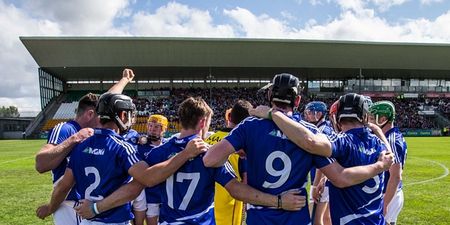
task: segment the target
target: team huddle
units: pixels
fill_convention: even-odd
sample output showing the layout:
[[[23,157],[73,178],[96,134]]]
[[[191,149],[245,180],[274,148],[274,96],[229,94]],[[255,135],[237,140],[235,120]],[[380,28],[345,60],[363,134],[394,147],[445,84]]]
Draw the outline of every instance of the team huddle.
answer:
[[[123,89],[134,77],[133,70],[125,69],[121,80],[99,97],[93,94],[87,94],[80,99],[75,119],[56,125],[49,134],[48,141],[36,155],[36,168],[40,173],[52,171],[54,187],[49,203],[38,207],[35,214],[42,219],[52,214],[56,225],[93,224],[203,224],[236,225],[241,224],[245,213],[247,225],[274,224],[350,224],[395,224],[403,205],[403,197],[401,176],[407,153],[406,143],[400,131],[394,126],[395,116],[395,106],[389,101],[372,102],[369,97],[352,93],[341,96],[329,109],[325,103],[316,101],[306,104],[303,117],[297,111],[300,101],[298,77],[285,73],[275,75],[271,84],[264,87],[271,105],[253,107],[248,101],[238,100],[226,113],[226,128],[213,134],[208,131],[214,112],[201,97],[189,97],[178,106],[178,117],[182,128],[179,133],[169,138],[163,138],[168,126],[168,119],[162,115],[151,115],[147,122],[147,135],[141,136],[131,128],[135,120],[136,108],[131,98],[122,94]],[[311,174],[310,209],[306,190],[309,173]]]

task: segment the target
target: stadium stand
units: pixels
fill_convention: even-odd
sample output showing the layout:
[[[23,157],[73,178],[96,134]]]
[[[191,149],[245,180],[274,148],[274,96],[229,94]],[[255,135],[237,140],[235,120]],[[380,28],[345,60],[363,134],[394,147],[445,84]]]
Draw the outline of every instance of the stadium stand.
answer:
[[[266,104],[264,97],[264,93],[256,94],[259,88],[213,88],[212,90],[199,88],[179,88],[177,89],[167,90],[168,95],[156,97],[148,97],[142,96],[138,97],[132,96],[137,109],[137,115],[136,122],[133,128],[140,133],[146,133],[147,127],[146,128],[147,117],[152,114],[161,114],[166,116],[169,120],[169,125],[168,129],[169,133],[175,133],[179,131],[180,127],[177,116],[177,106],[186,98],[192,96],[194,97],[199,96],[205,99],[211,107],[215,113],[211,125],[211,130],[216,130],[225,126],[224,115],[225,111],[238,99],[245,99],[251,102],[255,106],[262,104]],[[450,98],[372,98],[373,101],[386,100],[392,101],[396,106],[397,113],[396,124],[402,128],[415,128],[426,129],[437,128],[440,126],[435,118],[439,115],[443,116],[446,120],[450,119]],[[42,131],[47,131],[60,122],[74,118],[77,102],[71,102],[61,104],[52,119],[48,120],[42,128]],[[302,113],[304,105],[311,101],[318,100],[323,101],[329,105],[337,99],[335,98],[320,98],[304,95],[302,98],[301,106],[298,110]],[[87,92],[78,91],[77,92],[68,94],[70,100],[82,95]],[[421,114],[425,111],[433,112],[431,115]],[[132,94],[136,94],[136,92],[128,92]]]

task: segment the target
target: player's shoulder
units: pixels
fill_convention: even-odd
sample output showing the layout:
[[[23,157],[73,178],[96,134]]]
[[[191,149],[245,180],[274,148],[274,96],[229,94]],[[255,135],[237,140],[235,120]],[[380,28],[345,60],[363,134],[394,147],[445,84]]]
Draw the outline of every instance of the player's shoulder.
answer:
[[[128,142],[122,137],[116,134],[111,134],[113,133],[109,134],[108,134],[106,138],[106,143],[108,146],[108,148],[114,150],[119,151],[123,151],[127,153],[128,154],[132,154],[136,153],[136,149],[133,145]],[[96,136],[99,137],[100,139],[100,136]]]
[[[263,124],[268,124],[272,123],[272,121],[267,119],[264,119],[251,116],[253,117],[247,117],[247,118],[243,120],[238,124],[230,131],[229,135],[233,135],[234,131],[238,130],[247,129],[254,129],[259,128],[262,126],[268,126]]]
[[[66,132],[64,133],[70,132],[74,133],[78,131],[80,128],[78,124],[75,121],[71,120],[69,121],[61,122],[56,125],[55,126],[52,130],[52,133],[61,133]]]
[[[299,123],[308,129],[312,132],[315,133],[319,133],[320,131],[317,126],[304,120],[301,120],[297,122],[299,122]]]

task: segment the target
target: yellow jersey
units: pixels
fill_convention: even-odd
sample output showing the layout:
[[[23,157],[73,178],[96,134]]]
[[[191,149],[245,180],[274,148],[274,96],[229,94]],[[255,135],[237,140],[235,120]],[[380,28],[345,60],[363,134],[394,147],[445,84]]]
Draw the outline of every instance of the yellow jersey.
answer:
[[[231,196],[225,188],[220,185],[221,184],[216,183],[215,186],[214,207],[215,219],[217,225],[242,225],[243,207],[243,202],[235,199]],[[219,131],[206,138],[205,142],[211,145],[219,142],[228,135],[228,132]],[[230,155],[228,160],[236,174],[238,180],[242,182],[242,178],[240,176],[238,165],[239,160],[239,156],[236,152]]]

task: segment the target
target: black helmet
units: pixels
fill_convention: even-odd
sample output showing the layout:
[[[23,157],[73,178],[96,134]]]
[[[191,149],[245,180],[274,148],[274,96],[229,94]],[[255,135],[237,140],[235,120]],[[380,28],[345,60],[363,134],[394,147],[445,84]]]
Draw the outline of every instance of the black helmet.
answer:
[[[368,102],[366,97],[365,96],[353,93],[349,93],[344,95],[339,98],[339,106],[337,112],[337,119],[339,122],[341,118],[354,118],[360,121],[360,122],[364,122],[363,121],[368,112]]]
[[[292,107],[294,107],[295,100],[299,92],[299,83],[300,85],[299,79],[291,74],[286,73],[282,73],[280,74],[276,74],[271,84],[271,93],[269,97],[270,102],[271,101],[284,103],[288,104]]]
[[[107,92],[100,96],[96,109],[97,114],[100,116],[100,119],[108,119],[114,121],[121,131],[126,131],[131,127],[132,123],[132,115],[135,112],[136,108],[131,98],[125,95],[121,94],[115,94]],[[125,125],[119,117],[119,113],[123,112],[123,111],[127,112],[128,116],[128,120]]]

